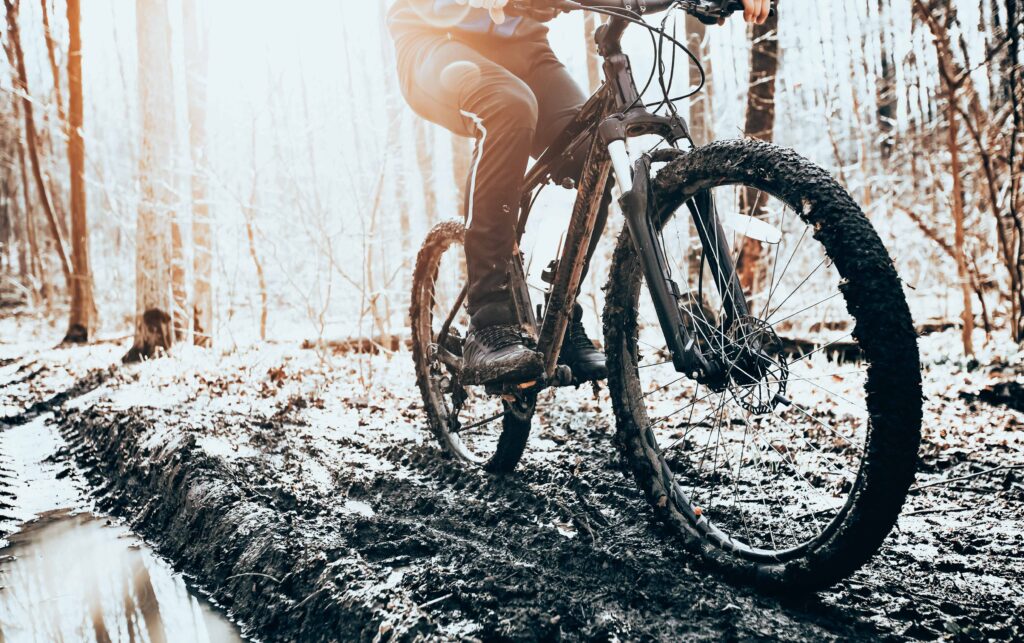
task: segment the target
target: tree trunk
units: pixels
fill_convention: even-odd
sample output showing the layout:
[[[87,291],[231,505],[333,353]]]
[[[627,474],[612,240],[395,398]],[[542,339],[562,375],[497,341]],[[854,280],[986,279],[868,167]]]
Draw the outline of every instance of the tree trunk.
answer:
[[[134,344],[122,360],[126,362],[140,361],[170,348],[174,342],[171,313],[173,304],[170,287],[171,253],[171,223],[177,203],[173,188],[175,176],[170,164],[174,154],[174,107],[170,27],[166,4],[160,0],[136,0],[136,25],[138,37],[139,109],[142,119],[142,136],[139,165],[140,201],[138,207],[136,250],[136,323]]]
[[[174,336],[176,342],[188,341],[188,337],[192,324],[193,313],[189,301],[187,283],[187,268],[183,232],[183,211],[177,211],[172,214],[170,223],[171,229],[171,287],[173,303],[173,308],[171,313]]]
[[[690,131],[695,145],[703,145],[714,140],[712,68],[709,48],[707,44],[707,32],[706,25],[696,18],[687,13],[685,25],[688,46],[701,63],[704,70],[704,87],[701,92],[689,99]],[[687,281],[695,288],[704,265],[698,231],[695,223],[691,219],[687,225]],[[689,83],[691,88],[697,87],[701,80],[700,72],[696,65],[688,63],[689,73]]]
[[[958,126],[955,104],[956,90],[951,84],[943,82],[947,96],[947,137],[950,154],[953,186],[954,248],[959,284],[962,295],[963,306],[962,317],[962,338],[965,354],[974,355],[973,341],[974,319],[971,293],[967,271],[965,247],[963,175],[959,155]]]
[[[61,175],[62,169],[55,167],[63,140],[67,135],[68,126],[67,115],[64,108],[63,87],[57,53],[57,48],[50,22],[49,0],[40,0],[40,4],[48,59],[53,83],[53,94],[58,116],[57,128],[60,133],[55,141],[50,127],[43,127],[41,134],[43,138],[43,149],[49,150],[50,170],[47,174],[47,182],[55,215],[63,238],[69,239],[72,233],[70,223],[70,212],[63,207],[61,187],[54,177]],[[50,121],[48,111],[43,112],[44,123]]]
[[[31,194],[31,186],[27,164],[24,138],[19,136],[17,153],[20,172],[23,201],[24,222],[29,248],[29,273],[32,277],[32,290],[36,298],[40,297],[49,303],[50,296],[50,283],[42,267],[33,212]],[[15,101],[14,106],[16,120],[20,117],[20,108],[19,103]]]
[[[880,151],[883,160],[889,160],[895,145],[893,135],[895,130],[897,102],[896,81],[896,68],[892,45],[893,36],[889,29],[890,25],[891,8],[889,0],[878,0],[880,60],[880,64],[876,87],[877,103],[877,117],[880,134]]]
[[[59,67],[56,55],[56,49],[49,18],[48,0],[40,0],[42,19],[49,63],[53,79],[54,87],[54,94],[59,118],[62,128],[66,126],[67,121],[67,117],[64,110]]]
[[[31,294],[29,303],[34,305],[36,297],[34,290],[34,282],[30,260],[30,250],[28,238],[27,223],[24,213],[19,213],[16,202],[19,189],[17,185],[17,177],[12,179],[15,183],[10,189],[11,216],[14,233],[18,241],[17,254],[19,269],[19,277]],[[21,142],[15,141],[13,145],[18,146]]]
[[[256,272],[260,299],[259,334],[262,341],[267,340],[268,300],[268,296],[264,272],[256,246],[254,220],[258,194],[258,177],[254,174],[252,193],[249,202],[242,208],[244,212],[249,254]]]
[[[709,49],[706,43],[706,25],[691,15],[686,16],[686,26],[689,48],[700,61],[705,73],[705,87],[700,93],[690,98],[690,130],[696,144],[703,145],[714,139],[712,102],[713,98],[711,79],[712,79],[712,67]],[[700,74],[696,65],[689,64],[689,82],[692,87],[696,87],[700,82]]]
[[[776,79],[779,61],[778,18],[777,13],[760,25],[753,25],[750,31],[752,43],[747,107],[744,132],[745,136],[771,142],[774,136]],[[737,268],[742,286],[750,295],[754,294],[758,285],[761,268],[762,245],[760,241],[744,237]],[[754,218],[762,214],[765,198],[757,190],[749,189],[743,193],[742,212]]]
[[[60,261],[65,280],[70,286],[71,280],[71,268],[52,205],[48,195],[39,157],[38,143],[33,110],[33,103],[29,96],[29,88],[23,50],[21,46],[18,20],[19,0],[4,0],[8,29],[16,74],[14,87],[21,93],[27,149],[39,198],[48,220],[50,230]]]
[[[385,74],[385,106],[389,125],[387,135],[384,163],[389,167],[388,183],[391,187],[393,202],[399,222],[399,240],[403,270],[403,274],[409,274],[408,267],[410,256],[410,220],[406,181],[407,174],[405,170],[404,139],[402,135],[402,127],[404,119],[404,107],[397,81],[393,74]],[[388,68],[394,67],[394,53],[386,32],[382,32],[381,39],[382,58]],[[387,253],[381,253],[383,275],[388,275]],[[381,25],[385,24],[382,5]]]
[[[596,46],[595,36],[595,32],[598,26],[597,14],[588,11],[584,13],[584,49],[586,57],[586,64],[589,88],[592,94],[600,87],[601,81],[601,76],[600,63]]]
[[[93,286],[89,256],[89,237],[86,211],[85,166],[85,151],[82,133],[83,121],[82,54],[80,27],[80,0],[67,0],[67,14],[70,38],[67,68],[69,91],[68,154],[70,171],[72,260],[74,265],[73,278],[71,285],[71,300],[69,326],[64,341],[79,343],[88,342],[96,326]]]
[[[188,96],[190,150],[192,163],[191,186],[192,197],[193,286],[193,303],[192,316],[194,345],[211,348],[213,327],[212,248],[211,216],[208,195],[208,183],[205,164],[206,127],[207,33],[205,27],[200,27],[197,0],[184,0],[184,28],[187,75],[186,84]]]
[[[424,209],[427,226],[432,226],[438,217],[437,195],[436,191],[434,169],[434,149],[432,133],[426,121],[421,118],[414,119],[417,159],[421,177],[424,201]]]
[[[181,213],[175,213],[170,222],[171,228],[171,286],[173,303],[172,318],[172,325],[176,342],[187,341],[192,317],[186,284],[186,261],[181,217]]]

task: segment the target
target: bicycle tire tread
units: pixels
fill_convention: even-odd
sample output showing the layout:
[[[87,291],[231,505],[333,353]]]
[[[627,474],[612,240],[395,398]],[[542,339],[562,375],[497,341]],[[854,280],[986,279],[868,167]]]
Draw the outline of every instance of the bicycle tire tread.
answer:
[[[681,155],[664,166],[652,182],[661,221],[696,191],[727,183],[741,183],[769,192],[795,208],[822,244],[845,280],[842,289],[849,311],[856,321],[853,333],[869,363],[866,394],[871,419],[862,466],[839,528],[806,556],[783,564],[754,563],[735,557],[699,538],[669,499],[669,473],[658,455],[650,429],[638,425],[630,401],[641,399],[636,378],[626,377],[626,369],[636,367],[636,359],[627,352],[636,345],[636,313],[630,314],[639,286],[639,267],[627,229],[623,230],[614,253],[603,322],[609,363],[609,384],[617,426],[616,441],[641,489],[659,517],[677,528],[688,545],[716,568],[742,582],[777,590],[812,590],[830,586],[862,566],[874,554],[897,521],[916,470],[922,411],[922,392],[917,337],[901,283],[891,259],[875,229],[847,192],[828,173],[791,150],[755,140],[731,140],[712,143]]]

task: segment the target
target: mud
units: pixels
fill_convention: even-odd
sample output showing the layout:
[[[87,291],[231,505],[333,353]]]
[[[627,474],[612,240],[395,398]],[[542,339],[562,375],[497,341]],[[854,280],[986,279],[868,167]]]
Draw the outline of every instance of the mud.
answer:
[[[994,405],[1002,405],[1024,413],[1024,385],[1019,381],[1003,381],[988,386],[976,392],[962,392],[962,398],[969,400],[977,400]]]
[[[494,478],[450,464],[429,444],[385,447],[373,454],[402,472],[339,481],[335,498],[300,497],[275,483],[257,456],[233,469],[204,454],[190,434],[153,450],[153,438],[175,415],[95,409],[65,418],[68,439],[84,445],[76,455],[91,462],[110,502],[105,508],[136,517],[135,527],[148,534],[159,534],[163,552],[205,582],[219,600],[248,623],[259,637],[308,640],[363,639],[388,631],[406,638],[417,633],[517,640],[557,637],[671,639],[684,634],[710,639],[725,636],[816,640],[880,634],[876,628],[813,599],[785,603],[722,585],[696,568],[647,517],[648,512],[605,448],[596,462],[579,452],[574,467],[527,467],[515,478]],[[604,442],[609,437],[599,430],[589,438]],[[372,510],[352,511],[353,500]]]
[[[204,366],[187,366],[169,383],[166,359],[109,382],[86,403],[68,405],[54,419],[71,448],[64,455],[88,471],[102,509],[123,517],[244,625],[246,633],[265,640],[477,639],[490,640],[585,640],[772,639],[789,640],[890,639],[1013,640],[1024,636],[1020,534],[1023,528],[1024,475],[1020,469],[990,469],[1024,464],[1021,414],[963,401],[942,368],[927,373],[926,443],[918,490],[881,553],[846,583],[814,596],[768,596],[722,582],[689,556],[654,519],[614,451],[608,401],[581,390],[543,397],[528,453],[517,475],[496,478],[446,461],[425,433],[407,354],[335,363],[326,376],[311,353],[284,349],[251,358],[243,367],[226,357]]]

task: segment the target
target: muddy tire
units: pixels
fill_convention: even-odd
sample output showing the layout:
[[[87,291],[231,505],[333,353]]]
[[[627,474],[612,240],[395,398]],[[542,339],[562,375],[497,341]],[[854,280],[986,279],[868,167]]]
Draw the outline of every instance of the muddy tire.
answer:
[[[450,295],[465,285],[465,272],[455,267],[462,264],[462,247],[465,231],[462,221],[446,221],[437,225],[430,231],[417,256],[411,301],[412,349],[417,379],[430,428],[445,453],[462,462],[479,466],[492,473],[507,473],[514,470],[522,456],[529,436],[535,402],[534,394],[514,402],[507,402],[486,394],[482,387],[461,386],[458,371],[439,363],[435,355],[438,333],[453,305],[454,297],[449,297],[446,303],[439,303],[439,273],[447,270]],[[459,354],[467,320],[463,305],[454,321],[448,348]],[[464,417],[475,406],[476,416]],[[464,398],[461,403],[455,404],[456,394]]]
[[[673,470],[659,445],[646,408],[638,364],[643,347],[638,348],[638,306],[644,276],[627,229],[622,232],[614,255],[603,321],[610,370],[609,384],[617,425],[616,441],[636,481],[657,515],[681,537],[681,541],[719,571],[739,581],[774,590],[811,590],[827,587],[858,569],[875,553],[896,522],[915,473],[920,435],[922,392],[916,335],[901,284],[891,259],[873,227],[845,190],[829,174],[791,151],[753,140],[715,142],[673,159],[656,174],[653,186],[658,227],[664,229],[677,211],[686,216],[684,204],[700,190],[743,185],[776,198],[797,214],[790,221],[822,245],[823,251],[840,276],[836,304],[853,319],[851,334],[863,355],[866,409],[863,444],[853,451],[854,466],[845,500],[837,500],[830,520],[817,537],[787,551],[765,549],[742,551],[740,538],[715,535],[706,512],[686,501],[690,482]]]

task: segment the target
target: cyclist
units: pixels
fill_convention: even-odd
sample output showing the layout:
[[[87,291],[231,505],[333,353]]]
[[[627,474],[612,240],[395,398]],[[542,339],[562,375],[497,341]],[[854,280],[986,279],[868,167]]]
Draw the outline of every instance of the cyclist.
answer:
[[[467,308],[472,321],[463,349],[464,383],[519,382],[538,378],[543,372],[542,358],[519,328],[512,305],[506,270],[516,242],[515,228],[521,185],[530,156],[539,156],[576,114],[587,98],[552,51],[543,22],[552,18],[555,12],[536,10],[525,16],[505,17],[504,10],[509,0],[396,0],[388,14],[388,26],[394,40],[402,94],[417,114],[454,132],[478,140],[467,202],[465,248],[468,276]],[[579,382],[607,377],[605,357],[590,341],[581,322],[582,310],[577,303],[559,360],[568,365]],[[769,16],[770,0],[743,0],[745,20],[762,23]]]

